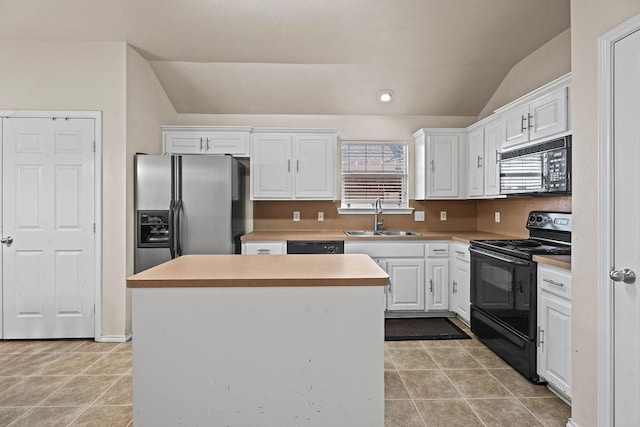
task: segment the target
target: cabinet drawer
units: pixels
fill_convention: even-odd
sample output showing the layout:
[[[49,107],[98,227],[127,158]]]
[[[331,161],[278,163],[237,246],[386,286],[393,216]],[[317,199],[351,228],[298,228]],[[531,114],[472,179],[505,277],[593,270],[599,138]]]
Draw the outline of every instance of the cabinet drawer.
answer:
[[[571,301],[571,272],[568,270],[546,265],[539,264],[538,269],[538,277],[539,289],[544,290],[567,299]]]
[[[249,242],[243,244],[244,249],[243,254],[248,255],[281,255],[285,254],[285,242]]]
[[[430,243],[426,244],[427,252],[428,257],[449,257],[449,243]]]
[[[468,245],[460,244],[454,244],[453,247],[453,254],[456,260],[459,261],[470,262],[470,258],[469,247]]]
[[[357,243],[345,242],[345,253],[358,254],[366,254],[375,258],[396,258],[401,257],[405,258],[410,257],[424,257],[424,244],[420,243],[378,243],[374,242],[362,243]]]

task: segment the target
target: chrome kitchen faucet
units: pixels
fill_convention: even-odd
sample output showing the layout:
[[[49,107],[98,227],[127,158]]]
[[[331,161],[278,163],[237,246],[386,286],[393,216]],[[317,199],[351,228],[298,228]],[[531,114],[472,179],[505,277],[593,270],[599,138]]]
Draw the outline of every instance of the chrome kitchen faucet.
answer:
[[[376,198],[374,204],[374,231],[378,231],[381,226],[382,228],[384,220],[382,218],[379,222],[378,217],[378,215],[383,213],[382,206],[382,204],[380,198]]]

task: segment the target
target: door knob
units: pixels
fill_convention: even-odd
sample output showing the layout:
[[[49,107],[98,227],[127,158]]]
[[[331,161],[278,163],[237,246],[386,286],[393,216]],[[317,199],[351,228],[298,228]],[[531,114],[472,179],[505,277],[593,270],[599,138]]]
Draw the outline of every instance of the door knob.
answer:
[[[10,246],[13,241],[13,238],[10,236],[0,239],[0,243],[6,244]]]
[[[612,270],[609,275],[612,280],[616,282],[623,282],[629,284],[634,283],[636,279],[636,276],[633,270],[627,269],[621,270]]]

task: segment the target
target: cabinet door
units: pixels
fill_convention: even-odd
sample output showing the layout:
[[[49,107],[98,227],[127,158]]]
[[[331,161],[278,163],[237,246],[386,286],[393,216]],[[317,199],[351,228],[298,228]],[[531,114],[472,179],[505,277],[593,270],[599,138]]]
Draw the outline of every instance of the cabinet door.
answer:
[[[387,266],[387,260],[385,259],[376,258],[372,258],[380,267],[381,268],[386,272],[388,271]],[[383,304],[386,310],[389,302],[389,291],[390,285],[386,285],[384,291],[384,300]],[[345,247],[345,253],[349,253],[347,250],[346,244]]]
[[[571,303],[563,299],[546,292],[542,291],[539,298],[538,333],[538,374],[566,395],[571,398],[571,356],[572,352],[571,341]]]
[[[470,271],[468,262],[460,261],[456,259],[454,262],[454,266],[452,274],[452,294],[453,300],[451,303],[452,311],[456,312],[465,322],[470,322]]]
[[[502,146],[503,150],[521,143],[527,142],[529,140],[528,119],[529,109],[529,105],[525,103],[525,105],[511,109],[508,111],[504,112],[504,132],[505,130]]]
[[[165,135],[168,153],[173,154],[201,154],[205,153],[205,138],[203,134],[199,132],[167,132]]]
[[[568,88],[562,88],[535,101],[530,104],[529,109],[530,118],[529,127],[530,132],[529,139],[534,140],[557,134],[568,130],[567,98]]]
[[[449,259],[428,259],[427,262],[427,310],[449,310],[449,305],[448,299],[449,291]]]
[[[499,171],[499,153],[502,143],[501,137],[502,121],[497,121],[489,124],[485,127],[484,152],[484,196],[491,196],[500,194]]]
[[[229,154],[237,156],[248,156],[248,142],[249,132],[208,132],[204,134],[206,154]]]
[[[387,309],[391,311],[416,310],[425,310],[424,273],[424,259],[388,259],[386,263],[388,273],[390,277],[390,284],[387,296]]]
[[[456,135],[428,135],[429,154],[428,158],[429,178],[428,189],[429,187],[429,197],[458,197],[458,176],[459,170],[458,163],[460,136]]]
[[[292,189],[292,165],[291,152],[293,139],[292,135],[282,134],[254,134],[251,164],[252,186],[252,199],[289,199],[293,196]]]
[[[243,243],[243,255],[282,255],[286,253],[286,242],[278,241],[274,241],[272,242],[247,242]]]
[[[469,146],[468,169],[469,177],[468,175],[469,196],[480,196],[484,195],[484,159],[485,155],[484,144],[484,128],[479,128],[469,133]]]
[[[291,165],[295,170],[295,197],[303,199],[336,199],[335,185],[336,139],[335,135],[295,135],[294,152],[295,165]]]

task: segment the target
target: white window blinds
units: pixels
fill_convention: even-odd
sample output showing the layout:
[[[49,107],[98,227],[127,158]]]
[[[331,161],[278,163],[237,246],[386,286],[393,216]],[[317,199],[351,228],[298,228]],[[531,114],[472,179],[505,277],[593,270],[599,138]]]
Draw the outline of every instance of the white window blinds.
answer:
[[[408,204],[407,189],[407,144],[401,143],[349,142],[343,141],[342,148],[342,191],[341,208],[372,208],[376,198],[380,198],[384,208],[407,208]]]

